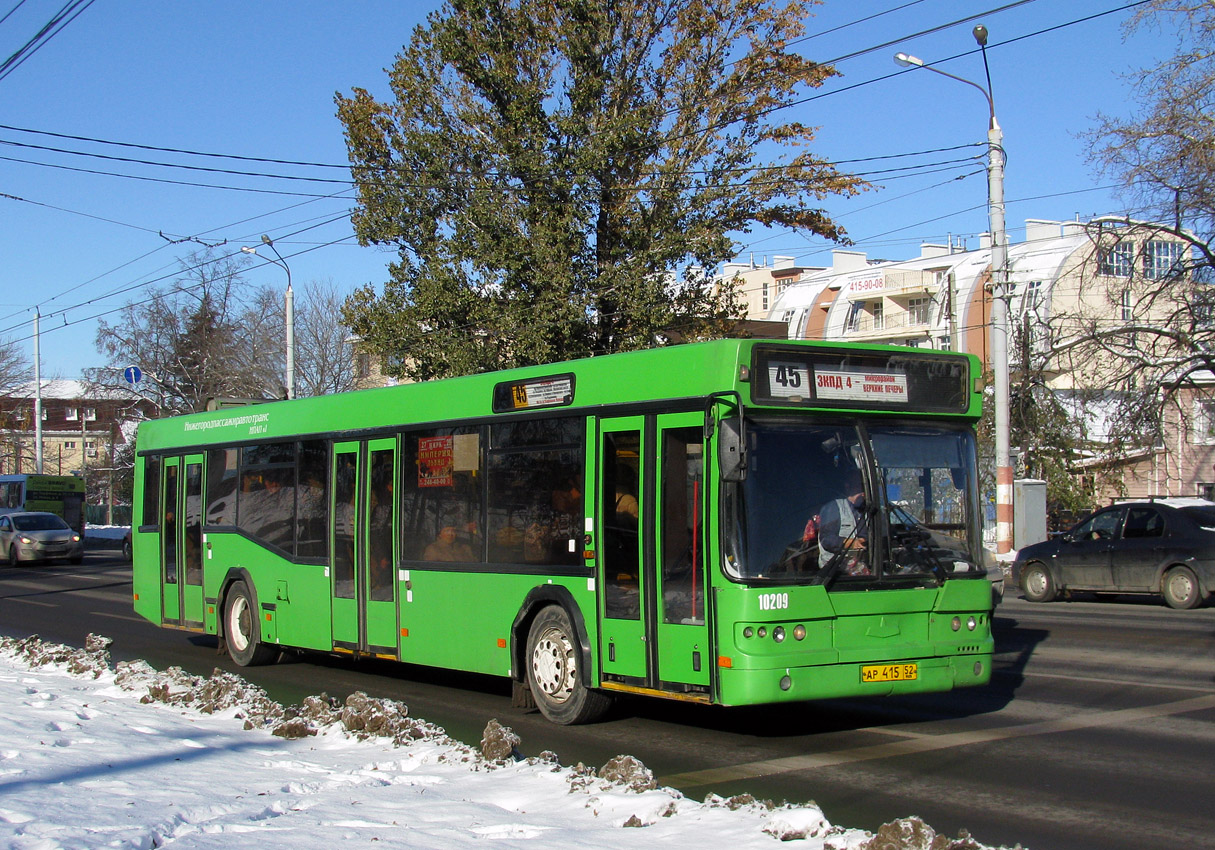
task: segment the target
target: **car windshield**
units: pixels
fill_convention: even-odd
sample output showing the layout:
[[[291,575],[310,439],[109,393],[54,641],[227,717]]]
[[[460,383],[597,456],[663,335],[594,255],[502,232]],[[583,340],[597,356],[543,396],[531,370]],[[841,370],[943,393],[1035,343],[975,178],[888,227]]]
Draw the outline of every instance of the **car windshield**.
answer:
[[[13,523],[16,530],[21,531],[39,531],[68,529],[69,527],[64,520],[55,515],[49,514],[33,514],[35,515],[13,516]]]
[[[968,430],[933,426],[885,426],[863,429],[854,424],[828,425],[774,421],[748,422],[747,476],[740,482],[727,485],[723,516],[727,530],[727,572],[736,579],[806,583],[853,582],[866,586],[880,580],[938,582],[952,575],[984,572],[978,531],[974,438]]]

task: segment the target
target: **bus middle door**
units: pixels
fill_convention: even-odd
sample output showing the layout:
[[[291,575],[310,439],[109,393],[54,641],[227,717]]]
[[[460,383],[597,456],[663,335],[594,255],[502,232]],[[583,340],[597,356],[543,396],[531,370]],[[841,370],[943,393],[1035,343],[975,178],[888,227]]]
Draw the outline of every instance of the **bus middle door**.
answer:
[[[334,445],[331,578],[332,608],[332,640],[335,649],[390,658],[399,657],[396,593],[396,511],[395,488],[397,451],[395,437],[366,441],[339,443]]]
[[[163,622],[197,630],[204,629],[202,503],[203,455],[165,458],[162,471],[163,479],[161,490],[161,567],[163,594]]]

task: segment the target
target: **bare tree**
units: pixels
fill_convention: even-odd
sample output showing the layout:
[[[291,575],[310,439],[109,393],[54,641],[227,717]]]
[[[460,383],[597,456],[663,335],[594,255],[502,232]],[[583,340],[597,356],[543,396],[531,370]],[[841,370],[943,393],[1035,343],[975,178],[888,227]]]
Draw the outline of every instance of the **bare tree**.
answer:
[[[22,387],[32,379],[32,370],[31,365],[18,344],[11,340],[0,340],[0,395],[9,395]]]
[[[331,279],[312,281],[305,286],[296,301],[295,324],[296,366],[296,395],[302,397],[328,394],[352,390],[355,385],[355,367],[349,344],[351,333],[341,322],[341,309],[345,299]]]
[[[113,323],[101,321],[95,342],[110,364],[107,370],[92,370],[94,381],[111,386],[126,365],[138,365],[145,375],[140,390],[166,414],[203,410],[209,398],[229,396],[268,398],[281,396],[283,365],[283,315],[274,290],[254,290],[241,275],[247,259],[240,254],[217,255],[211,248],[194,253],[183,262],[180,277],[168,287],[147,291],[139,301],[127,304]]]
[[[1092,235],[1095,248],[1087,276],[1090,289],[1067,317],[1053,317],[1053,355],[1063,368],[1075,369],[1090,394],[1090,403],[1108,428],[1106,454],[1116,457],[1159,444],[1170,416],[1175,419],[1178,390],[1202,391],[1195,380],[1215,371],[1215,274],[1215,9],[1210,0],[1152,0],[1132,17],[1125,28],[1129,37],[1146,28],[1176,31],[1176,53],[1127,77],[1134,107],[1128,116],[1098,115],[1094,128],[1087,136],[1090,160],[1105,179],[1116,178],[1138,222],[1099,222]]]

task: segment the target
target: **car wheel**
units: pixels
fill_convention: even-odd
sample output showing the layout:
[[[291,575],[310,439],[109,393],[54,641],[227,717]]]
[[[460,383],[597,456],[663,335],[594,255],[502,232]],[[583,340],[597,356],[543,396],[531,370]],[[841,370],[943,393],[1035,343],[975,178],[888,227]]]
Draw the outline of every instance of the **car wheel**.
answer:
[[[225,602],[224,627],[224,639],[229,654],[239,666],[256,666],[270,663],[277,655],[278,650],[262,643],[260,637],[260,624],[255,609],[252,595],[243,581],[237,581],[230,587]]]
[[[129,563],[133,560],[132,543],[130,537],[124,537],[122,544],[122,557],[125,562]]]
[[[9,548],[8,555],[8,564],[13,567],[18,566],[19,562],[19,557],[16,545],[12,544]]]
[[[532,623],[527,644],[527,673],[529,686],[541,713],[552,722],[562,725],[568,725],[592,722],[603,716],[611,705],[611,697],[601,692],[588,688],[582,683],[579,667],[580,655],[570,618],[563,608],[553,605],[543,609]]]
[[[1021,584],[1023,593],[1026,599],[1033,602],[1049,602],[1055,599],[1057,593],[1054,581],[1048,569],[1042,563],[1032,563],[1024,569],[1021,576]]]
[[[1174,609],[1191,609],[1197,607],[1201,600],[1200,590],[1196,576],[1188,567],[1178,566],[1167,571],[1162,579],[1161,592],[1167,604]]]

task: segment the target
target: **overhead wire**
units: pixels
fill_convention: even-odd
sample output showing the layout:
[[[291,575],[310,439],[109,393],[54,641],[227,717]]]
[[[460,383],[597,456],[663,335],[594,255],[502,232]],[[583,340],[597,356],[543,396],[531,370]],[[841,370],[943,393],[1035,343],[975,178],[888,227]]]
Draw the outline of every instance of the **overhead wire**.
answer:
[[[15,52],[0,64],[0,81],[2,81],[70,24],[92,4],[95,0],[69,0],[40,30]]]
[[[263,157],[251,157],[238,155],[216,154],[178,149],[161,148],[133,143],[119,143],[73,136],[66,134],[51,133],[47,131],[29,130],[0,124],[0,128],[25,132],[39,133],[45,135],[106,144],[119,144],[125,146],[166,152],[226,158],[241,161],[249,161],[305,167],[342,168],[349,168],[350,166],[339,166],[331,164],[281,160]],[[270,194],[287,195],[305,197],[309,199],[300,203],[308,203],[325,197],[307,193],[289,192],[280,190],[260,189],[245,187],[227,187],[184,181],[166,180],[158,178],[151,178],[138,175],[129,175],[115,174],[87,169],[81,169],[69,166],[35,162],[8,157],[0,157],[0,159],[17,162],[27,162],[31,164],[74,171],[143,180],[168,183],[175,185],[182,185],[209,188],[219,188]],[[210,171],[240,175],[276,179],[301,180],[309,182],[326,182],[347,184],[349,181],[338,181],[319,178],[302,177],[298,175],[281,175],[251,172],[240,172],[228,169],[211,169],[195,166],[190,166],[129,159],[99,154],[91,154],[86,152],[58,150],[57,152],[97,157],[119,161],[128,161],[134,164],[143,164],[170,167],[184,168],[189,170]],[[1021,40],[1034,35],[1052,31],[1063,27],[1072,25],[1136,6],[1141,5],[1150,0],[1139,0],[1139,2],[1131,3],[1121,7],[1062,24],[999,43],[1002,45]],[[903,72],[895,72],[895,73],[830,92],[826,92],[803,100],[779,106],[771,110],[787,108],[816,99],[838,93],[865,85],[884,80]],[[882,171],[868,172],[872,174],[883,174],[904,171],[917,171],[927,174],[936,173],[928,168],[933,165],[942,166],[948,163],[927,163],[917,166],[908,166],[902,169],[890,169]],[[847,55],[831,61],[836,62],[879,49],[889,44],[883,44]],[[856,162],[898,157],[903,157],[919,155],[918,153],[901,153],[880,157],[870,157]],[[930,219],[920,223],[898,228],[883,234],[878,234],[878,237],[934,221],[948,216],[943,216],[935,219]],[[113,292],[103,297],[109,297],[144,286],[150,285],[157,281],[151,281],[134,285],[130,288]],[[1020,2],[1010,4],[982,14],[987,14],[1021,5],[1033,0],[1020,0]],[[49,151],[57,150],[52,148],[40,146],[14,143],[20,147],[42,148]],[[336,244],[350,239],[346,237],[328,244]],[[952,22],[939,28],[947,28],[958,23]],[[962,179],[968,175],[961,175],[953,179]],[[77,309],[77,307],[64,308],[63,312],[72,309]],[[925,33],[939,30],[935,28],[931,30],[922,31]],[[906,4],[903,8],[916,4],[914,2]],[[956,160],[955,162],[969,162],[969,160]],[[973,16],[961,20],[965,21],[973,19]],[[87,301],[82,303],[86,305],[93,302]],[[853,161],[840,161],[840,164]],[[885,179],[898,179],[892,176]],[[907,174],[902,174],[903,177],[913,175]],[[957,56],[963,56],[968,54],[964,53]],[[89,4],[93,0],[88,0]]]

